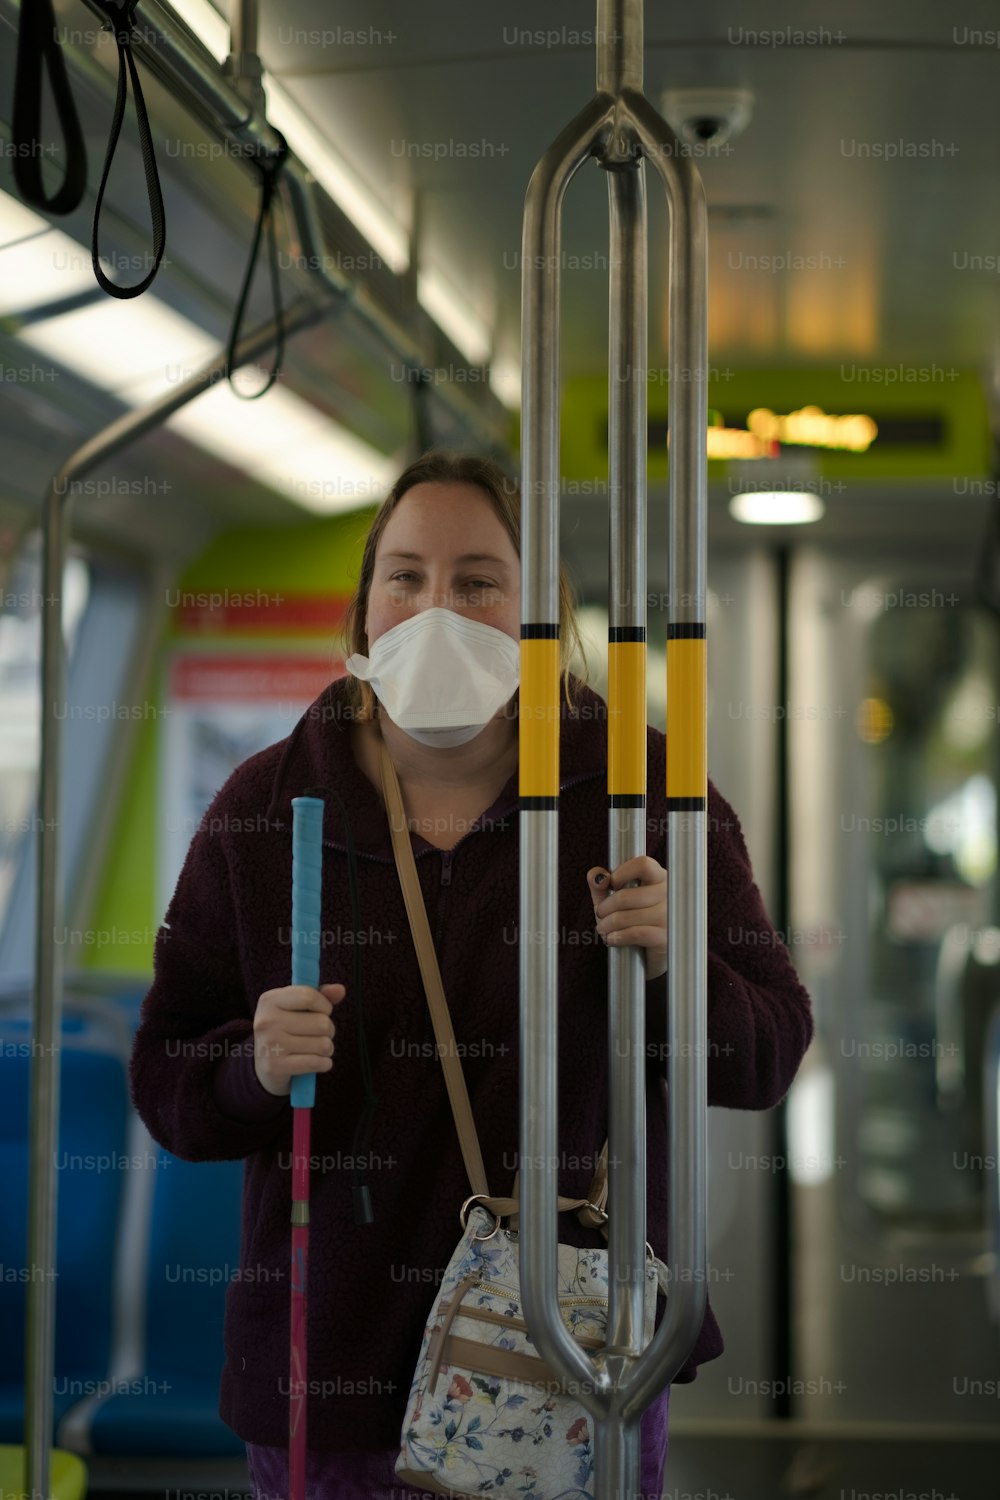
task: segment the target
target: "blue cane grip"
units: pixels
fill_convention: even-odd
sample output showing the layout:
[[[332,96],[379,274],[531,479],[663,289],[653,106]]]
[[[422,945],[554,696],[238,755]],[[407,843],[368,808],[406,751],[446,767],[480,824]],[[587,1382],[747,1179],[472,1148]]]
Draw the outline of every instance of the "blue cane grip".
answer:
[[[293,820],[292,859],[292,984],[319,987],[322,849],[324,803],[319,797],[292,798]],[[307,1073],[291,1079],[291,1103],[293,1108],[310,1108],[314,1105],[316,1074]]]

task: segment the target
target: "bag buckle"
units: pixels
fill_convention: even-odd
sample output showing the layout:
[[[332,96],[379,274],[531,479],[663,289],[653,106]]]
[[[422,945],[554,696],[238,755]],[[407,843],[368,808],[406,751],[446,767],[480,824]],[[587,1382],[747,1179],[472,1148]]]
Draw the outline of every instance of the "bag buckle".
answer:
[[[465,1232],[470,1205],[488,1196],[489,1195],[473,1195],[465,1200],[460,1211],[460,1221],[463,1232]],[[501,1223],[501,1217],[494,1214],[495,1222],[494,1229],[485,1235],[474,1235],[473,1239],[481,1242],[493,1238],[499,1230]]]

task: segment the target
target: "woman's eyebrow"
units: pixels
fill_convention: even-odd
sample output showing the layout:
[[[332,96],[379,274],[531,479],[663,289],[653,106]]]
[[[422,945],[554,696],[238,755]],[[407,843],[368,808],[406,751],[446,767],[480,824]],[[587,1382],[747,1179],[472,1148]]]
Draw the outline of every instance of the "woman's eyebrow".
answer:
[[[483,562],[489,562],[506,569],[508,565],[504,560],[492,554],[476,554],[466,553],[454,559],[456,564]],[[425,561],[422,555],[408,551],[394,551],[382,553],[382,559],[387,560],[391,558],[410,560],[421,562]]]

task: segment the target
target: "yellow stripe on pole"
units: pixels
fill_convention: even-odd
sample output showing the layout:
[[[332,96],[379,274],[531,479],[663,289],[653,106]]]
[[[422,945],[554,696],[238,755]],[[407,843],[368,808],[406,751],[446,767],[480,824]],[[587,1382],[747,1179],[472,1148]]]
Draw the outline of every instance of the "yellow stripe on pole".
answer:
[[[608,795],[644,796],[646,792],[646,694],[647,650],[645,641],[610,641],[608,651]]]
[[[521,638],[519,701],[519,792],[522,797],[556,797],[559,792],[559,688],[560,644],[558,638]]]
[[[668,798],[688,797],[707,798],[707,746],[706,725],[707,641],[705,637],[683,637],[667,640],[667,704],[666,793]]]

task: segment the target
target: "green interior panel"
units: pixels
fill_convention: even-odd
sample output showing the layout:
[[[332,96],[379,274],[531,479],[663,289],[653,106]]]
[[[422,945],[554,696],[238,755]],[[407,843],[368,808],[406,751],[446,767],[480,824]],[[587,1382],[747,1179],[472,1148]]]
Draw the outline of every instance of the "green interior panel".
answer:
[[[280,529],[257,527],[238,529],[218,535],[178,579],[169,596],[263,592],[276,598],[338,596],[347,599],[353,592],[360,567],[363,544],[377,507],[367,506],[340,516],[319,519]],[[163,720],[150,718],[137,725],[134,749],[114,814],[115,826],[90,923],[97,930],[127,934],[122,941],[100,949],[87,948],[81,959],[85,967],[138,975],[151,974],[154,939],[161,915],[155,910],[158,771]],[[229,634],[211,630],[183,631],[178,612],[168,625],[148,683],[140,686],[151,701],[163,701],[166,652],[186,640],[208,643],[216,652],[230,642],[235,652],[273,642],[285,648],[296,641],[315,646],[318,633],[302,630],[240,631]]]

